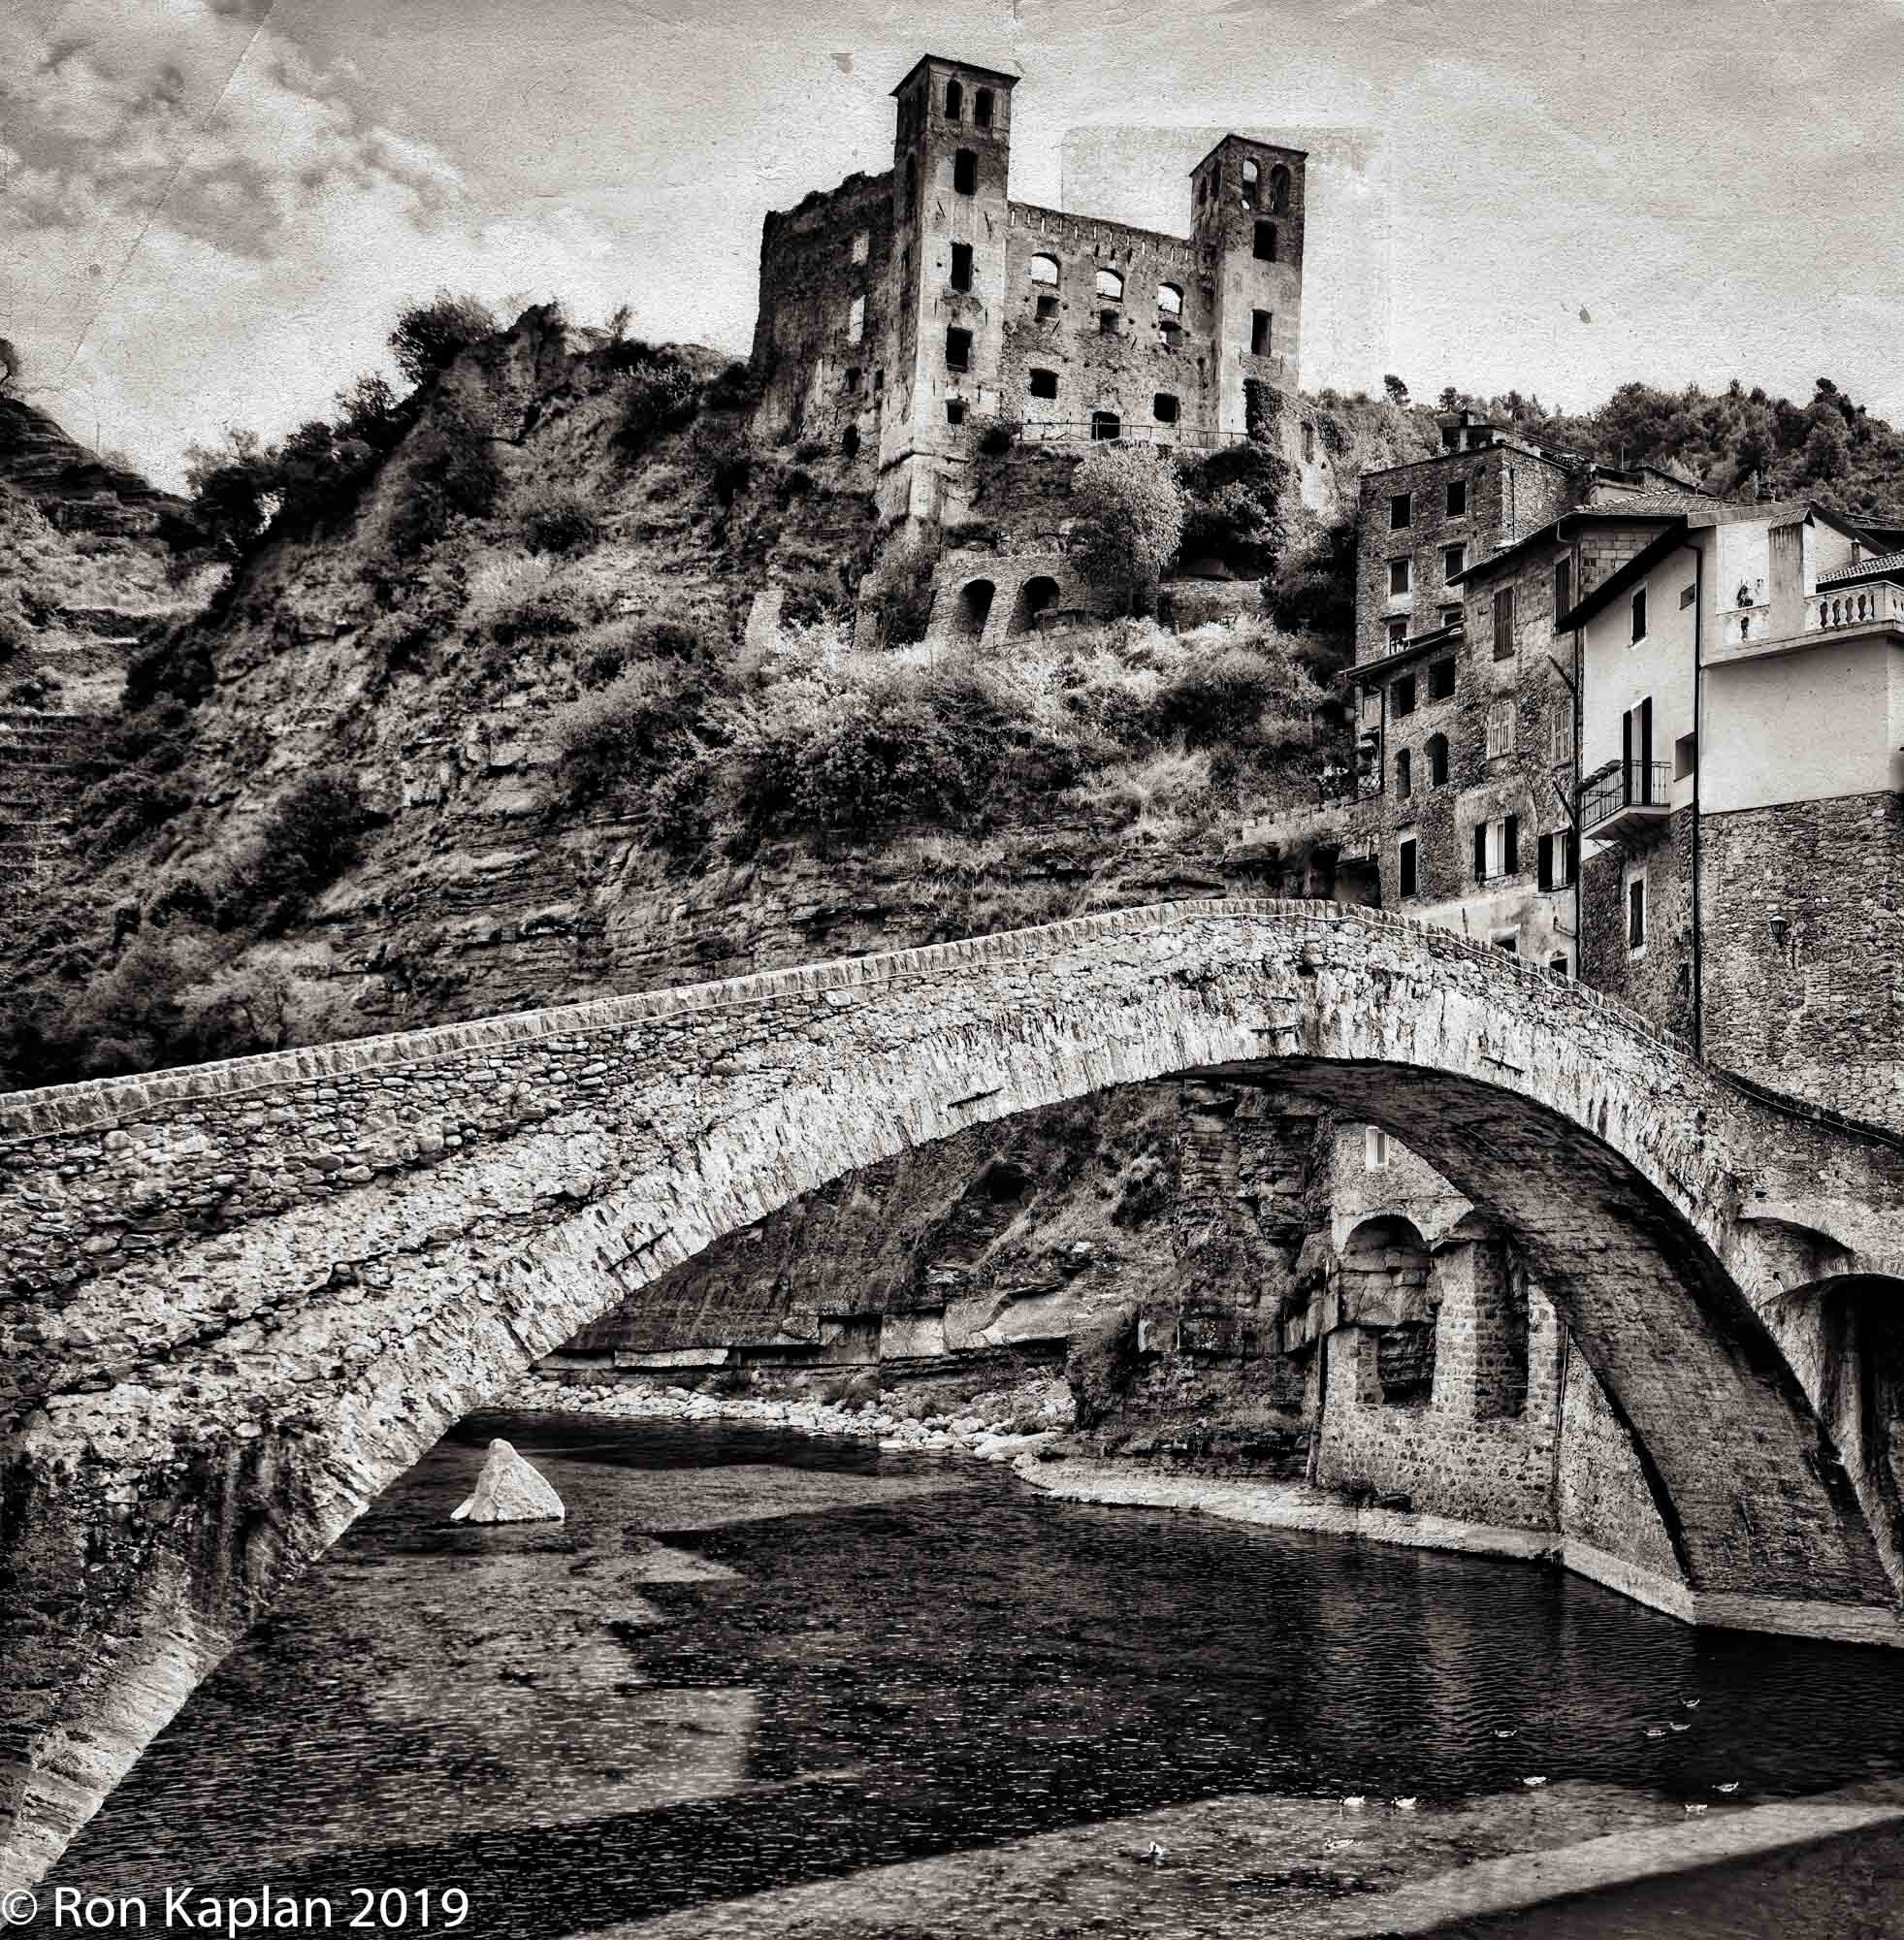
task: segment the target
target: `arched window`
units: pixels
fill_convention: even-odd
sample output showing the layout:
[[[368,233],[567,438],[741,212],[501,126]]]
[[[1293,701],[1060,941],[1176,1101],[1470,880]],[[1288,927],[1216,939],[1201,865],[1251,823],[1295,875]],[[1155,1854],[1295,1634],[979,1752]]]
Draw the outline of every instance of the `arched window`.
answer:
[[[1115,439],[1121,436],[1121,426],[1119,416],[1113,411],[1101,409],[1092,412],[1090,424],[1090,437],[1096,441]]]
[[[1123,292],[1123,279],[1116,272],[1101,267],[1096,273],[1095,287],[1098,296],[1121,301]]]
[[[1180,317],[1182,307],[1182,289],[1178,286],[1166,282],[1159,285],[1157,293],[1157,307],[1162,316],[1169,318]]]
[[[980,128],[990,129],[994,124],[994,92],[988,88],[981,88],[975,93],[974,110],[974,125]]]
[[[1010,632],[1022,633],[1036,630],[1040,617],[1056,607],[1060,591],[1057,581],[1049,575],[1036,575],[1025,581],[1020,591],[1012,619]]]
[[[1029,279],[1035,284],[1048,285],[1054,288],[1059,284],[1059,266],[1055,258],[1048,254],[1037,254],[1031,258],[1028,267]]]
[[[945,92],[945,112],[948,119],[955,122],[962,119],[963,92],[962,85],[956,79],[947,81]]]
[[[1425,749],[1428,764],[1428,779],[1431,786],[1444,785],[1448,779],[1449,747],[1446,735],[1436,734],[1429,738]]]
[[[1273,213],[1283,214],[1288,212],[1291,184],[1291,175],[1287,167],[1278,164],[1272,170],[1270,181],[1270,207]]]
[[[1254,207],[1256,203],[1260,172],[1258,163],[1252,158],[1245,157],[1242,165],[1242,200],[1245,207]]]

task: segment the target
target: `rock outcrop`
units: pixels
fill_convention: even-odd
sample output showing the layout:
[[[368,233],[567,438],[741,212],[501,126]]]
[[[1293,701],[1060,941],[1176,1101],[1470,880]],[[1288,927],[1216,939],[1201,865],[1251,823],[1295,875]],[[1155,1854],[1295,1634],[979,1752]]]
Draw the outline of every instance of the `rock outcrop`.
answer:
[[[565,1520],[565,1508],[553,1486],[505,1439],[493,1439],[473,1494],[453,1511],[452,1520],[483,1524]]]

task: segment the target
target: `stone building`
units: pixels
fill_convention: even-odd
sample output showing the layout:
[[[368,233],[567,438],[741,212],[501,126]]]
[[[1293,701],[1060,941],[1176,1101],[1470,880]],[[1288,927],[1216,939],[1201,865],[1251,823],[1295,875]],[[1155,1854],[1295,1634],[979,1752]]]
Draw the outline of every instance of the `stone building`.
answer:
[[[855,177],[765,218],[753,364],[764,386],[758,426],[766,435],[810,436],[876,455],[881,516],[947,522],[970,516],[975,447],[987,432],[1074,449],[1117,436],[1197,450],[1242,436],[1298,391],[1301,347],[1306,159],[1304,151],[1227,135],[1190,172],[1188,234],[1174,236],[1011,199],[1010,163],[1017,77],[972,63],[928,54],[894,87],[895,128],[891,169]]]

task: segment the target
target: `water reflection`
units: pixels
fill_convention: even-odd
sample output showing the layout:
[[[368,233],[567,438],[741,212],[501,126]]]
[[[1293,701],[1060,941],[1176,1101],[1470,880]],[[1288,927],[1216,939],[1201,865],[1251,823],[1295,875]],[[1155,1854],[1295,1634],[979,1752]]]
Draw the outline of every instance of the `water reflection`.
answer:
[[[1516,1792],[1525,1774],[1691,1797],[1736,1779],[1742,1799],[1804,1792],[1904,1768],[1904,1666],[1897,1655],[1693,1631],[1560,1573],[1145,1512],[1050,1504],[998,1471],[727,1427],[540,1416],[472,1418],[386,1496],[180,1715],[74,1847],[58,1877],[99,1892],[183,1878],[272,1881],[296,1892],[461,1884],[483,1910],[482,1934],[556,1935],[797,1882],[1222,1794],[1408,1794],[1435,1803]],[[446,1524],[493,1434],[505,1434],[544,1468],[569,1506],[565,1525],[486,1531]]]

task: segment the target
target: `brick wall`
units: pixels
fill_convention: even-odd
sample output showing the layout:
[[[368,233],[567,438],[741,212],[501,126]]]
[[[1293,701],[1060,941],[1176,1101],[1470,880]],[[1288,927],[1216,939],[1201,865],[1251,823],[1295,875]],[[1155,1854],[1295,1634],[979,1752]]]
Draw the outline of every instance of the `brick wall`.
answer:
[[[1707,817],[1702,829],[1703,966],[1707,1052],[1720,1065],[1856,1116],[1904,1130],[1904,806],[1894,792],[1787,804]]]

